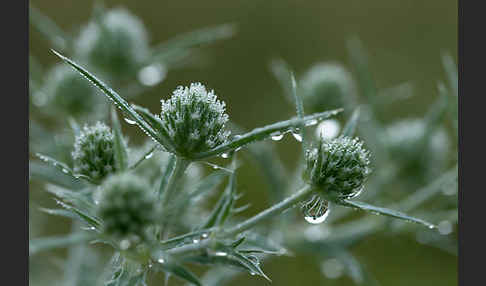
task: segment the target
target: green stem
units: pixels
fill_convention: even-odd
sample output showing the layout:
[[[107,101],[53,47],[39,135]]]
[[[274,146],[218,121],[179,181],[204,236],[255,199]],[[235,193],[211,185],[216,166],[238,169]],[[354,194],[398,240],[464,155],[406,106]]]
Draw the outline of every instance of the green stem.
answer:
[[[240,223],[233,227],[227,230],[223,230],[220,234],[218,234],[221,238],[233,236],[246,230],[265,220],[270,218],[281,213],[287,209],[293,206],[297,203],[302,201],[309,196],[312,192],[312,186],[307,185],[301,189],[294,194],[273,206]],[[195,252],[203,249],[209,246],[211,239],[207,239],[196,244],[189,244],[179,247],[174,248],[167,250],[167,253],[178,256],[182,256],[188,253]]]
[[[176,192],[178,185],[178,183],[183,176],[185,171],[191,162],[181,157],[175,156],[175,166],[172,170],[167,184],[161,188],[160,192],[160,196],[161,206],[164,211],[168,209],[168,205],[170,201]],[[165,221],[162,226],[162,232],[161,237],[165,237],[168,234],[167,229],[170,220],[170,216],[168,213]]]
[[[310,185],[307,185],[301,189],[294,194],[280,202],[269,208],[244,221],[231,228],[228,230],[224,231],[224,236],[233,236],[246,230],[261,222],[262,221],[272,217],[279,214],[285,210],[293,206],[297,203],[303,200],[311,193],[312,189]]]

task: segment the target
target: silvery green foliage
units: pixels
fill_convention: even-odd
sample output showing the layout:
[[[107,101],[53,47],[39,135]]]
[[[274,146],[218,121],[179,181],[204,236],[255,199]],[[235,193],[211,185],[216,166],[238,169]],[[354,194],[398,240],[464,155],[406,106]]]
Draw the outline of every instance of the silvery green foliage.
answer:
[[[122,238],[129,235],[136,235],[141,238],[145,237],[144,231],[146,227],[154,223],[156,216],[156,210],[154,197],[150,191],[151,189],[148,182],[135,175],[128,173],[123,173],[111,176],[101,185],[100,191],[101,193],[97,213],[103,222],[103,231],[108,234]]]
[[[88,113],[97,107],[100,102],[100,97],[95,93],[99,92],[88,82],[84,79],[80,77],[78,73],[71,68],[64,65],[58,64],[53,67],[48,73],[44,84],[40,92],[34,94],[37,96],[42,96],[46,99],[36,98],[36,102],[45,102],[51,104],[56,107],[56,109],[72,116],[76,116]]]
[[[162,109],[160,118],[164,129],[169,136],[177,154],[181,156],[190,158],[192,154],[207,151],[211,149],[227,142],[230,131],[226,130],[226,124],[228,121],[228,116],[225,112],[225,103],[218,100],[216,95],[213,90],[207,91],[205,86],[200,83],[193,83],[188,87],[179,86],[173,93],[172,97],[168,100],[162,100]]]
[[[310,68],[303,76],[300,81],[301,90],[306,110],[310,112],[315,112],[324,110],[337,108],[349,105],[354,98],[356,93],[356,85],[350,72],[343,66],[337,63],[318,63]]]
[[[140,66],[141,62],[149,55],[148,38],[143,22],[127,10],[122,8],[115,8],[104,13],[101,18],[91,22],[83,28],[76,42],[75,48],[75,52],[79,58],[84,60],[97,69],[119,79],[132,74]]]
[[[74,163],[74,172],[88,177],[95,181],[99,181],[103,179],[108,175],[116,171],[114,148],[114,135],[110,128],[101,122],[97,122],[96,124],[91,126],[85,125],[78,136],[76,136],[72,155]]]
[[[322,140],[319,142],[317,147],[309,150],[305,154],[307,166],[306,175],[311,185],[328,194],[335,195],[338,197],[349,198],[359,193],[366,179],[371,172],[369,159],[370,155],[369,151],[363,148],[363,143],[356,138],[344,137],[339,137],[330,141]]]

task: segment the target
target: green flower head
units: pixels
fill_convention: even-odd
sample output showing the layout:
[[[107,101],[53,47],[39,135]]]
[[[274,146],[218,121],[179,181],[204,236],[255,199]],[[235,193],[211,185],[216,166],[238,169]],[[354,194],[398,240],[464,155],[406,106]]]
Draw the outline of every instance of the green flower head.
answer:
[[[97,213],[103,223],[103,231],[108,234],[116,237],[123,238],[128,236],[135,235],[141,238],[145,238],[145,231],[146,227],[152,225],[156,218],[156,213],[155,200],[151,192],[150,184],[139,177],[128,173],[123,173],[111,176],[102,184],[100,198]]]
[[[78,57],[85,60],[94,67],[107,74],[118,79],[128,76],[132,76],[140,66],[143,60],[147,57],[149,52],[148,43],[148,37],[142,21],[125,9],[120,8],[116,8],[105,13],[101,18],[88,24],[81,32],[75,47]]]
[[[161,117],[162,125],[171,142],[177,154],[186,157],[190,158],[192,154],[207,151],[211,149],[227,142],[230,131],[226,130],[225,126],[228,120],[228,116],[225,112],[225,103],[218,100],[213,90],[207,91],[205,86],[200,83],[193,83],[188,87],[179,86],[174,92],[170,99],[161,101],[162,105]]]
[[[97,122],[94,126],[89,126],[85,125],[78,136],[76,136],[72,155],[74,163],[74,171],[79,174],[82,174],[89,177],[95,181],[100,181],[110,174],[116,171],[114,151],[114,136],[110,128],[101,122]]]
[[[370,153],[362,147],[362,143],[357,138],[343,137],[339,137],[329,141],[321,140],[318,146],[306,152],[306,157],[307,169],[305,175],[310,184],[320,191],[342,198],[356,196],[362,189],[364,183],[371,171],[369,167],[370,161],[369,162]]]
[[[302,91],[305,107],[309,112],[320,112],[324,110],[340,108],[351,104],[354,99],[356,91],[355,83],[350,73],[346,68],[339,64],[333,63],[320,63],[313,66],[302,78],[300,84]]]

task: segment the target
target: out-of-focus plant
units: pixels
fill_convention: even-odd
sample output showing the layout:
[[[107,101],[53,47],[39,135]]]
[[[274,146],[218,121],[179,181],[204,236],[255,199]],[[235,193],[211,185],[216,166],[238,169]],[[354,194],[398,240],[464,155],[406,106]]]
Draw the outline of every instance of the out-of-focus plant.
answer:
[[[292,253],[310,254],[322,267],[323,275],[331,279],[347,274],[357,285],[376,285],[376,279],[352,253],[351,248],[375,233],[385,230],[390,234],[412,233],[418,241],[455,254],[454,228],[457,221],[457,163],[443,160],[453,147],[450,131],[457,136],[457,73],[449,55],[443,55],[448,84],[438,83],[439,98],[423,118],[402,119],[388,126],[374,115],[395,102],[409,98],[411,83],[379,91],[372,78],[364,50],[357,39],[350,40],[349,47],[352,70],[339,63],[316,63],[297,81],[290,67],[283,60],[273,61],[271,67],[285,96],[296,109],[295,117],[245,132],[229,120],[225,103],[217,98],[216,92],[199,83],[177,87],[169,99],[161,101],[161,114],[154,114],[146,108],[130,104],[109,86],[114,86],[129,97],[143,93],[133,86],[153,86],[164,78],[153,76],[186,61],[193,47],[232,35],[235,27],[226,25],[182,35],[155,48],[149,47],[144,25],[126,10],[118,9],[106,11],[100,7],[78,37],[65,33],[37,10],[31,10],[31,19],[37,28],[45,34],[55,48],[73,56],[74,60],[55,52],[67,65],[57,65],[44,81],[40,65],[33,64],[31,79],[34,105],[46,110],[52,108],[72,127],[55,136],[63,143],[45,147],[46,141],[36,142],[37,137],[48,137],[49,132],[35,121],[31,121],[31,150],[45,165],[36,160],[30,161],[30,178],[46,182],[45,189],[56,198],[57,208],[41,208],[43,212],[73,220],[71,233],[61,236],[30,238],[29,255],[42,255],[43,251],[66,247],[69,253],[59,268],[64,274],[58,285],[148,285],[151,274],[165,273],[166,285],[173,276],[195,285],[223,285],[244,271],[271,280],[262,270],[261,261]],[[272,206],[246,219],[241,213],[250,205],[238,206],[240,194],[237,179],[240,156],[250,157],[267,180]],[[283,166],[273,145],[285,136],[291,136],[299,142],[301,159],[293,173]],[[136,126],[148,136],[143,146],[132,146],[122,131],[122,122]],[[107,262],[90,244],[107,246],[111,259]],[[209,265],[202,278],[192,272],[191,264]],[[222,167],[209,161],[217,156],[231,162]],[[102,92],[113,104],[111,110],[99,102]],[[209,204],[207,199],[224,186],[215,204]],[[389,191],[395,182],[412,189]],[[201,171],[203,164],[213,167],[208,175]],[[361,216],[350,210],[358,210],[377,216]],[[39,94],[44,92],[45,100],[39,104]],[[124,120],[119,120],[116,108],[120,109]],[[299,205],[300,213],[290,210]],[[88,123],[81,128],[78,122]]]

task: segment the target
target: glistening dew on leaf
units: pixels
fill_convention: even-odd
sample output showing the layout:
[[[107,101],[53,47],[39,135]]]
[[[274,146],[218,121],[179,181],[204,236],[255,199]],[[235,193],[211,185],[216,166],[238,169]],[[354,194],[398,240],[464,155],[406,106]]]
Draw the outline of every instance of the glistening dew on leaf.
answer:
[[[370,161],[369,162],[370,153],[362,147],[363,143],[356,138],[344,137],[339,137],[328,141],[321,139],[317,147],[309,150],[305,154],[307,166],[305,175],[310,184],[321,192],[340,198],[347,198],[352,197],[359,193],[364,183],[371,171],[369,167]]]
[[[74,165],[74,169],[75,173],[79,173],[88,177],[95,181],[100,181],[108,175],[116,170],[114,150],[114,136],[110,128],[101,122],[97,122],[94,126],[89,126],[85,125],[78,136],[76,137],[72,154]]]
[[[155,205],[156,201],[151,191],[151,187],[146,181],[139,177],[128,173],[122,173],[111,176],[101,185],[100,191],[101,193],[97,213],[103,222],[103,231],[107,234],[122,238],[132,235],[135,235],[141,238],[145,238],[145,228],[154,223],[157,214]]]
[[[193,83],[188,87],[179,86],[174,92],[170,99],[161,101],[162,105],[162,109],[160,118],[162,122],[162,126],[168,135],[173,146],[177,154],[181,156],[190,158],[191,155],[209,150],[227,142],[230,131],[226,130],[225,126],[228,120],[228,116],[225,112],[225,103],[218,100],[216,95],[213,90],[207,91],[205,86],[200,83]]]

